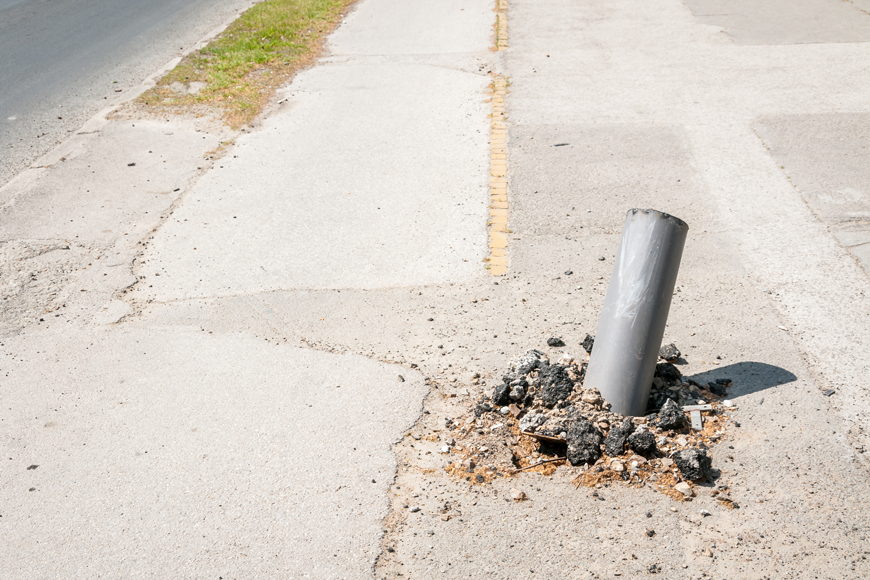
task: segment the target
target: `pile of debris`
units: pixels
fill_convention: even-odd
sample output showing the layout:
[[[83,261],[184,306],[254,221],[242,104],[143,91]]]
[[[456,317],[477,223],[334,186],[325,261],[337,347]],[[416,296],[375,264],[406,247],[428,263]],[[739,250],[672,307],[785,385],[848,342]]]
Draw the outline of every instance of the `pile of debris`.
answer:
[[[712,468],[710,446],[722,437],[729,418],[724,413],[734,406],[718,400],[726,395],[732,381],[723,378],[704,386],[684,379],[678,368],[670,362],[680,358],[679,352],[673,344],[662,347],[661,356],[665,361],[657,364],[646,417],[627,417],[614,413],[598,391],[582,386],[588,362],[578,362],[566,354],[552,364],[542,351],[532,350],[512,360],[502,382],[476,404],[471,417],[459,422],[448,419],[446,425],[451,435],[441,452],[458,454],[461,458],[447,466],[448,471],[473,483],[485,483],[494,477],[532,470],[547,474],[566,463],[576,468],[578,485],[594,486],[603,482],[621,482],[631,485],[652,485],[678,500],[690,499],[694,494],[693,482],[716,479],[718,472]],[[594,339],[589,335],[582,345],[591,354]],[[727,490],[722,488],[720,500],[728,505]]]

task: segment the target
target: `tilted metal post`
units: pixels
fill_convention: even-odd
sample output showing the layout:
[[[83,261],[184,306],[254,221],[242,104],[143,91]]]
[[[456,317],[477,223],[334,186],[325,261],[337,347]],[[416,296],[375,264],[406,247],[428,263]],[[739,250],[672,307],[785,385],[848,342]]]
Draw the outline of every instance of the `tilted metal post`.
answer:
[[[678,218],[653,210],[632,209],[627,214],[622,236],[596,334],[584,386],[597,388],[614,412],[630,416],[640,416],[645,413],[688,229],[687,224]]]

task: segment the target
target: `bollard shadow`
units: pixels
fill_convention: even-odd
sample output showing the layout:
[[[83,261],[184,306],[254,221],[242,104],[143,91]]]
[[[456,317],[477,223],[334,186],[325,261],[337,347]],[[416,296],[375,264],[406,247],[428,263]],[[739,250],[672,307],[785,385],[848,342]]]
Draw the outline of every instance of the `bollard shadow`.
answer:
[[[692,380],[704,386],[718,379],[727,378],[733,380],[733,386],[729,388],[728,398],[735,398],[796,381],[798,377],[789,371],[777,366],[759,362],[741,362],[715,368],[698,374],[684,376],[684,380]]]

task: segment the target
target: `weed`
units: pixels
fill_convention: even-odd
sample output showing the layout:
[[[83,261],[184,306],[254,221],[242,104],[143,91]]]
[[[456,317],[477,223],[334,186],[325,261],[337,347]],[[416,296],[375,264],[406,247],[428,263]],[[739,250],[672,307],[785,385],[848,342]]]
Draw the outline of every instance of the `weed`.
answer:
[[[180,108],[197,105],[212,105],[222,110],[224,120],[232,127],[237,128],[253,120],[262,110],[276,89],[290,79],[298,69],[308,64],[320,49],[324,37],[334,28],[344,11],[355,0],[265,0],[250,8],[205,47],[190,54],[139,98],[139,102],[150,106]]]

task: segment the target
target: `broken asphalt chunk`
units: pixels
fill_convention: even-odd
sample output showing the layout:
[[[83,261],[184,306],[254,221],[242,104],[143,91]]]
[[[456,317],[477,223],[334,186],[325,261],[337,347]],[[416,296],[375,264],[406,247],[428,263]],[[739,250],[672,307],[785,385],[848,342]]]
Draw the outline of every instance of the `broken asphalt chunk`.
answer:
[[[654,376],[660,378],[669,384],[674,384],[678,380],[682,378],[682,374],[677,367],[670,363],[667,362],[663,363],[657,363]]]
[[[553,407],[558,403],[568,398],[573,391],[573,383],[568,375],[566,367],[559,365],[549,365],[541,370],[540,375],[542,385],[540,398],[543,405],[549,408]]]
[[[585,464],[594,464],[600,456],[600,447],[603,437],[601,433],[590,421],[583,419],[578,419],[571,424],[567,434],[567,440],[568,444],[567,455],[568,461],[575,466]]]
[[[664,430],[677,430],[682,428],[687,424],[685,412],[671,399],[668,399],[659,412],[656,426]]]
[[[674,343],[670,343],[661,347],[659,354],[660,357],[666,361],[671,362],[675,361],[679,359],[681,355],[681,353]]]
[[[503,383],[495,387],[492,398],[493,403],[498,407],[502,407],[510,404],[510,395],[511,389],[509,385],[505,383]]]
[[[629,437],[627,441],[631,450],[643,456],[648,456],[652,454],[656,451],[656,446],[655,435],[650,431],[645,429],[643,430],[638,430]]]
[[[693,481],[703,479],[709,476],[712,463],[711,459],[707,456],[706,451],[699,449],[686,449],[673,453],[671,456],[684,478]]]
[[[634,432],[635,428],[632,422],[631,418],[626,418],[622,423],[612,427],[604,443],[607,455],[613,457],[620,456],[623,452],[625,443],[630,435]]]

